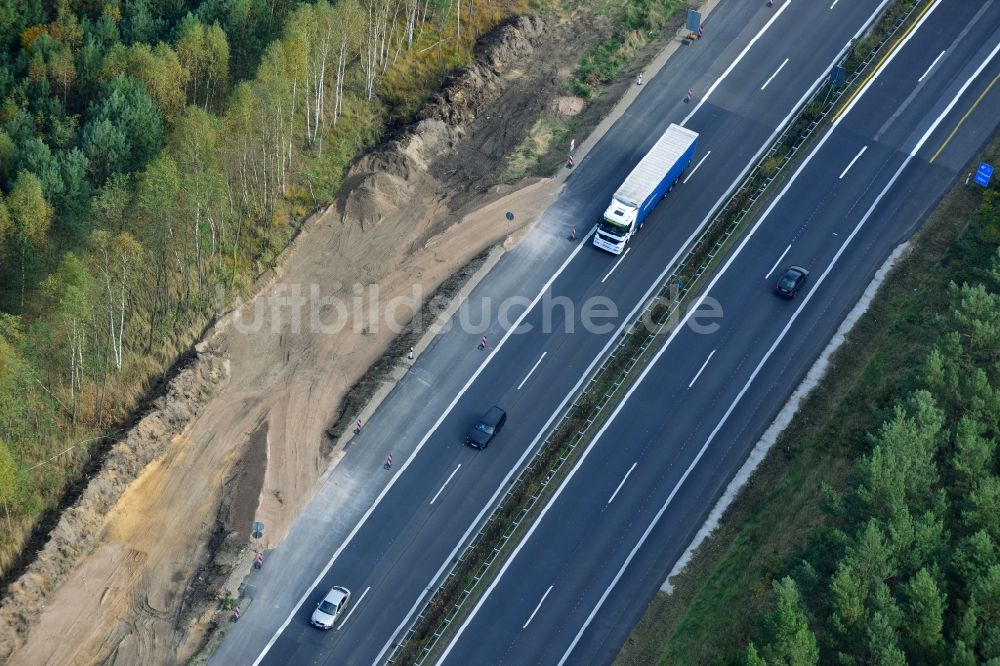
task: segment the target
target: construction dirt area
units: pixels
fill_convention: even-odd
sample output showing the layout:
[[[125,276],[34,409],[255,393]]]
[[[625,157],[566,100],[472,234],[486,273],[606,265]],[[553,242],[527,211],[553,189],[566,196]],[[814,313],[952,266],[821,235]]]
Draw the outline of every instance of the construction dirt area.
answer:
[[[504,210],[517,211],[516,225],[529,225],[556,196],[562,177],[530,181],[516,188],[498,185],[508,159],[543,114],[578,113],[582,101],[560,97],[580,46],[573,28],[552,27],[536,17],[508,21],[481,40],[476,63],[450,79],[446,88],[426,105],[417,124],[357,162],[350,170],[340,199],[308,220],[275,269],[260,279],[254,298],[221,317],[199,345],[194,359],[172,381],[168,393],[155,401],[135,428],[112,449],[104,466],[53,531],[49,542],[22,576],[9,587],[0,610],[0,661],[14,664],[125,663],[159,664],[184,662],[201,649],[220,616],[220,600],[233,585],[232,571],[250,555],[248,527],[256,519],[268,525],[262,546],[274,549],[316,488],[321,474],[343,456],[342,441],[328,433],[348,392],[393,343],[399,329],[385,320],[386,303],[394,320],[405,323],[422,300],[486,249],[514,242],[518,229],[503,222]]]

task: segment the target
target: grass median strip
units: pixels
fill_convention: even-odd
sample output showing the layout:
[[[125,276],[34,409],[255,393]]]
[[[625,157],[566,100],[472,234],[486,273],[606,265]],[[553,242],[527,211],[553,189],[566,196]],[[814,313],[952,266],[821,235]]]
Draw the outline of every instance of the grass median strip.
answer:
[[[890,5],[866,38],[858,42],[841,63],[847,69],[848,85],[836,88],[824,83],[736,190],[639,317],[622,335],[618,344],[589,381],[510,488],[393,652],[389,662],[396,664],[420,664],[437,655],[496,571],[495,564],[502,563],[578,458],[589,437],[606,421],[608,407],[621,397],[658,349],[658,343],[680,320],[679,314],[693,301],[710,270],[730,248],[787,166],[800,154],[845,92],[849,92],[893,35],[910,18],[917,3],[912,0],[901,0]]]

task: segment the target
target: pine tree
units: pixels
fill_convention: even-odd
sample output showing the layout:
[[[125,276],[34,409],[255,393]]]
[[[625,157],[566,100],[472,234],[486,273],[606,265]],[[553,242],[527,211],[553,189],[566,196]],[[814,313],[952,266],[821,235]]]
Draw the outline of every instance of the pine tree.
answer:
[[[943,645],[944,613],[946,609],[946,596],[928,570],[923,567],[904,585],[903,590],[905,620],[902,627],[910,648],[908,652],[917,661],[925,663],[938,663]]]

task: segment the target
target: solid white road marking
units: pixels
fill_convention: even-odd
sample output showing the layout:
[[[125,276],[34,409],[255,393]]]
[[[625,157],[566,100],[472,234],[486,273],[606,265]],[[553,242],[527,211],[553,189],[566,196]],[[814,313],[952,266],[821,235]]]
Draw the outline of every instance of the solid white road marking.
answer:
[[[571,398],[575,396],[596,365],[603,360],[611,347],[642,308],[646,305],[687,249],[701,233],[738,184],[746,176],[765,150],[776,138],[793,116],[790,112],[776,127],[725,192],[721,194],[697,227],[681,245],[633,308],[623,319],[617,330],[610,336],[604,346],[593,358],[575,384],[553,411],[545,423],[502,480],[493,494],[485,504],[414,603],[403,620],[392,633],[373,663],[378,665],[387,651],[393,646],[396,636],[407,627],[426,595],[435,588],[434,584],[452,563],[455,556],[505,489],[515,472],[520,469],[539,441],[566,406]],[[540,293],[510,330],[514,331],[524,318],[584,244],[581,243],[555,274],[548,281]],[[265,650],[254,664],[256,666],[270,648],[298,610],[298,605],[285,623],[273,637]],[[826,78],[825,74],[797,101],[796,108],[802,105]],[[472,383],[471,379],[449,406],[449,412]],[[439,662],[445,658],[450,650],[449,645]],[[374,511],[374,504],[366,514],[364,519]],[[356,526],[349,539],[359,530],[361,526]],[[435,429],[444,420],[443,415],[435,425]],[[485,361],[480,371],[492,357],[494,351]],[[596,224],[589,232],[588,237],[596,231]],[[346,545],[346,541],[334,556],[338,555]],[[376,499],[377,505],[387,490]],[[411,455],[407,463],[416,457]],[[506,335],[501,341],[501,346],[506,339]]]
[[[631,248],[631,247],[626,248],[623,254],[604,277],[601,281],[601,283],[604,283],[623,261]]]
[[[922,82],[927,76],[931,71],[937,63],[945,54],[947,50],[943,50],[934,60],[918,80],[918,83]]]
[[[451,563],[454,557],[483,518],[487,510],[494,504],[516,470],[518,470],[557,417],[583,384],[599,361],[603,360],[610,348],[644,305],[648,302],[654,291],[661,285],[685,251],[702,232],[716,212],[731,195],[739,183],[743,180],[765,151],[785,128],[795,114],[795,109],[799,109],[828,78],[825,71],[800,98],[782,121],[777,124],[771,134],[762,144],[758,150],[747,162],[743,169],[732,181],[730,185],[716,200],[698,226],[681,245],[630,312],[622,319],[622,323],[587,367],[571,390],[566,395],[508,473],[438,570],[399,626],[394,631],[374,661],[377,665],[388,649],[392,646],[396,636],[405,629],[427,593],[434,589],[434,584]],[[873,16],[855,35],[855,39],[866,30],[873,19],[890,0],[884,0]],[[835,56],[834,61],[839,60],[846,52],[850,42]],[[442,662],[450,651],[454,641],[447,648],[437,663]],[[543,290],[549,287],[556,277],[552,277]],[[283,626],[272,639],[272,644],[283,629]],[[290,615],[284,626],[292,620]],[[537,302],[538,297],[529,308]],[[590,233],[594,232],[596,225]]]
[[[787,8],[791,4],[791,0],[788,0],[775,12],[771,18],[746,45],[736,58],[732,61],[723,73],[713,83],[690,112],[679,124],[685,127],[687,123],[703,105],[714,91],[728,76],[742,60],[753,46]]]
[[[777,75],[787,63],[790,59],[786,58],[773,74],[767,79],[760,89],[762,91],[766,89],[769,84]]]
[[[540,608],[545,599],[554,587],[550,585],[549,587],[543,595],[534,610],[531,614],[528,619],[522,627],[523,630],[528,626]]]
[[[752,156],[742,171],[732,182],[727,190],[718,198],[702,221],[676,253],[640,300],[639,303],[623,321],[624,322],[615,333],[613,338],[617,338],[642,304],[646,303],[652,294],[653,290],[663,281],[684,250],[701,232],[712,218],[715,212],[728,198],[734,190],[737,184],[740,183],[767,148],[785,128],[797,109],[801,108],[805,102],[828,78],[826,71],[824,71],[794,105],[789,113],[775,128],[772,133],[765,141],[755,155]],[[529,538],[540,521],[563,488],[581,464],[596,441],[595,438],[582,455],[581,458],[552,498],[539,517],[502,567],[497,577],[477,603],[437,662],[439,664],[443,663],[471,620],[482,605],[524,544]],[[881,4],[872,12],[868,20],[861,26],[852,39],[841,50],[834,58],[833,62],[837,61],[845,54],[855,39],[859,38],[869,27],[876,17],[880,15],[889,0],[883,0]],[[562,402],[543,427],[542,432],[547,431],[556,414],[560,413],[568,401],[569,395],[575,395],[583,382],[582,376],[571,392]],[[408,616],[392,636],[376,659],[376,664],[380,661],[382,656],[390,646],[397,633],[406,625],[417,606],[415,605]],[[610,345],[610,340],[588,367],[583,376],[588,376],[597,362],[606,352]],[[532,450],[540,437],[540,433],[517,462],[514,468],[519,468],[528,452]],[[496,499],[511,475],[509,472],[501,486],[487,505],[491,505]],[[686,322],[686,318],[674,331],[668,339],[667,344]],[[702,297],[691,309],[688,316],[696,310],[703,300]],[[702,100],[681,124],[687,121],[701,105]],[[472,525],[477,525],[484,515],[481,511]],[[445,565],[441,568],[432,580],[431,583],[438,579]],[[790,1],[782,6],[776,16],[788,5]],[[755,226],[749,233],[748,237],[753,234],[757,227]],[[463,543],[469,532],[467,532],[459,543]],[[457,552],[458,546],[449,557],[453,557]],[[724,74],[724,76],[731,71],[732,65]],[[764,29],[774,21],[772,20],[765,25]],[[767,210],[771,209],[776,204],[772,203]],[[626,401],[630,393],[626,393],[625,399]],[[714,84],[708,91],[714,90]],[[579,635],[573,644],[579,641]],[[715,283],[709,283],[709,288]],[[429,585],[427,590],[433,589]],[[644,375],[640,375],[639,381]]]
[[[882,137],[889,129],[907,110],[922,91],[925,82],[919,80],[906,99],[896,105],[896,109],[883,123],[871,138],[874,143],[880,142]],[[963,43],[973,27],[980,24],[987,12],[991,10],[996,0],[984,0],[975,15],[964,23],[961,31],[951,37],[952,43]],[[950,55],[946,50],[944,55]]]
[[[713,349],[706,359],[703,364],[689,384],[687,388],[691,388],[705,368],[712,357],[717,350]]]
[[[833,9],[839,1],[840,0],[834,0],[829,9]]]
[[[768,145],[772,143],[787,122],[788,118],[778,125],[767,140],[750,160],[728,190],[719,197],[699,225],[681,245],[633,308],[623,319],[617,330],[610,336],[600,351],[596,354],[570,390],[556,407],[538,433],[510,469],[441,565],[403,619],[390,636],[373,663],[380,664],[384,655],[394,644],[396,636],[405,629],[429,592],[435,589],[434,585],[448,567],[453,565],[454,558],[504,491],[516,471],[520,469],[539,441],[569,402],[577,393],[594,368],[606,355],[643,306],[644,307],[686,250],[700,234],[714,214],[749,171]],[[548,281],[540,293],[501,341],[500,346],[518,326],[570,261],[585,243],[581,243],[553,276]],[[298,609],[298,605],[285,623],[273,637],[267,648],[270,648]],[[471,379],[448,407],[449,412],[472,383]],[[802,97],[800,105],[819,84],[818,79],[813,88]],[[495,349],[480,368],[480,372],[496,352]],[[374,504],[366,513],[365,520],[374,510]],[[266,653],[266,649],[254,664],[256,666]],[[349,539],[359,530],[361,526],[356,526]],[[334,556],[338,556],[345,546],[345,542]],[[444,418],[444,414],[435,425],[435,430]],[[596,225],[588,232],[588,238],[596,229]],[[387,491],[377,498],[376,505]],[[416,457],[411,455],[407,463]]]
[[[693,461],[679,481],[636,545],[611,583],[606,589],[559,662],[558,666],[565,664],[569,656],[634,557],[646,540],[680,487],[697,464],[706,449],[744,395],[755,377],[790,329],[795,320],[833,269],[842,254],[870,217],[887,192],[892,189],[896,181],[920,149],[971,84],[992,61],[1000,48],[999,42],[990,54],[967,80],[951,101],[917,143],[912,151],[896,171],[849,236],[845,240],[827,268],[816,283],[815,287],[809,292],[764,357],[755,369],[747,383],[740,392]],[[817,153],[832,133],[826,135],[817,147]],[[647,367],[652,367],[656,362],[658,354]],[[714,280],[705,291],[706,295],[716,281]],[[811,159],[811,154],[802,165],[803,168]],[[613,412],[605,427],[615,418]],[[731,261],[726,264],[722,272],[730,265]],[[773,205],[765,213],[765,218]],[[636,385],[643,380],[641,376]],[[559,494],[560,487],[553,499]],[[795,180],[794,175],[789,184]],[[569,477],[563,483],[568,483]],[[759,221],[754,230],[760,225]],[[738,248],[741,250],[745,243]],[[801,172],[801,167],[796,173]]]
[[[356,608],[360,605],[362,600],[367,594],[371,588],[369,585],[364,591],[355,603],[354,603],[342,622],[337,626],[336,631],[339,631],[348,621]]]
[[[899,43],[897,47],[882,63],[879,70],[864,85],[851,100],[846,107],[841,110],[839,116],[834,120],[833,125],[837,125],[843,117],[847,115],[863,96],[868,89],[873,85],[880,72],[884,71],[895,58],[904,48],[909,41],[918,31],[924,22],[928,20],[933,13],[940,4],[940,0],[937,0],[920,18],[910,31]]]
[[[791,244],[789,244],[779,257],[771,268],[765,276],[766,281],[774,271],[791,248]]]
[[[854,157],[841,173],[837,180],[841,179],[845,176],[855,163],[863,154],[867,149],[867,145],[862,147],[858,154]]]
[[[638,464],[634,463],[625,474],[623,478],[609,499],[608,498],[607,504],[610,504],[614,499],[620,490],[623,486],[628,477]]]
[[[430,502],[430,505],[433,505],[436,500],[447,485],[460,468],[462,464],[458,464],[457,466],[445,481],[439,490],[434,496]]]
[[[520,390],[534,371],[535,371],[544,358],[548,352],[543,352],[537,362],[532,367],[519,385],[518,385],[516,390]]]
[[[698,162],[694,168],[689,172],[687,176],[683,179],[682,184],[686,184],[702,164],[710,155],[712,151],[710,150],[705,153],[705,155]]]
[[[529,305],[486,357],[454,397],[432,426],[423,436],[412,453],[384,487],[328,561],[309,587],[298,600],[285,620],[275,632],[254,661],[252,666],[258,666],[293,619],[308,598],[332,567],[336,560],[351,542],[406,470],[439,427],[508,339],[519,326],[559,276],[587,243],[583,242],[577,245],[554,273],[550,276]],[[391,638],[375,661],[380,661],[382,655],[391,643]],[[597,229],[595,224],[583,239],[585,241]],[[495,499],[495,495],[480,513],[480,518]],[[459,543],[463,543],[471,531],[471,526]],[[435,581],[448,562],[436,574]],[[418,605],[426,592],[417,601]],[[528,454],[527,449],[521,459]],[[513,474],[513,467],[508,476]],[[459,549],[457,545],[453,553]]]

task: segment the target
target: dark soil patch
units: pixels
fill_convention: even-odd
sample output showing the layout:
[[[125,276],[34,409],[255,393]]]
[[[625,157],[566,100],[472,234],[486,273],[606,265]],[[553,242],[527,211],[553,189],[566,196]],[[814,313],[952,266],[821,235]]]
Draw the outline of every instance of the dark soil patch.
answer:
[[[539,41],[525,70],[515,71],[504,77],[505,88],[499,98],[485,107],[468,127],[466,135],[456,148],[455,154],[439,160],[431,166],[431,173],[439,180],[447,184],[452,195],[449,205],[452,210],[462,209],[473,199],[499,184],[505,165],[505,160],[528,135],[534,124],[551,106],[563,87],[558,71],[561,66],[568,66],[576,56],[565,47],[565,36],[548,36]]]
[[[187,626],[192,614],[217,601],[217,592],[224,583],[231,571],[231,565],[223,563],[229,558],[218,557],[222,552],[235,553],[243,548],[250,536],[266,471],[268,422],[264,418],[247,439],[243,452],[229,477],[224,484],[213,530],[210,535],[202,565],[189,581],[175,623],[177,629],[182,630]]]
[[[258,506],[260,493],[264,483],[267,461],[267,438],[269,427],[268,421],[263,420],[249,437],[236,471],[232,494],[225,497],[226,506],[225,525],[228,532],[236,532],[242,536],[249,537]]]

